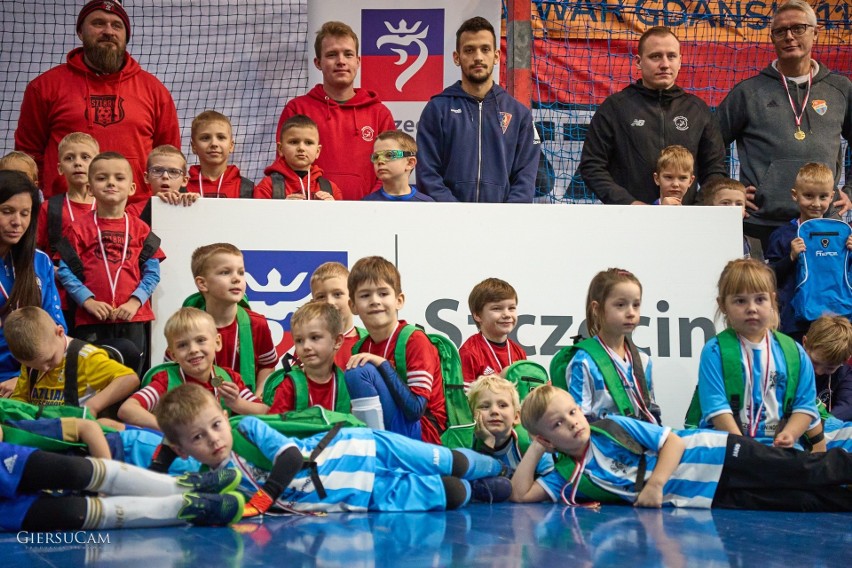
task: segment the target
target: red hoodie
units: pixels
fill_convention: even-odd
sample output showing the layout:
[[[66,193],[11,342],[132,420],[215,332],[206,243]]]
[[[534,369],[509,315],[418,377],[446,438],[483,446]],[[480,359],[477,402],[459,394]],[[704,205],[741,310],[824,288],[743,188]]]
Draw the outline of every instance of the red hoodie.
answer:
[[[157,78],[142,69],[129,54],[125,54],[125,64],[119,72],[100,76],[84,64],[82,46],[68,53],[66,63],[52,68],[31,81],[25,89],[15,141],[16,149],[30,154],[37,163],[45,198],[66,190],[65,180],[57,171],[59,142],[67,134],[78,131],[90,134],[99,142],[101,152],[116,151],[125,156],[131,164],[137,192],[129,198],[128,210],[134,210],[133,205],[147,200],[151,195],[143,178],[147,157],[153,148],[162,144],[170,144],[180,148],[181,142],[177,113],[170,93]]]
[[[239,168],[234,165],[228,165],[226,169],[220,177],[214,180],[204,176],[202,177],[200,172],[201,168],[199,164],[190,167],[188,175],[188,181],[186,185],[186,191],[190,193],[198,193],[205,197],[234,198],[240,198],[241,180],[241,176]]]
[[[257,199],[272,199],[272,183],[270,175],[274,172],[284,175],[284,185],[286,195],[304,193],[303,188],[309,191],[313,200],[313,194],[321,190],[317,178],[324,176],[323,171],[316,163],[312,164],[311,169],[305,178],[300,178],[296,172],[279,156],[273,163],[264,170],[266,177],[255,186],[253,197]],[[334,182],[329,180],[331,185],[334,200],[344,199],[341,190]]]
[[[280,130],[286,119],[297,114],[307,115],[317,123],[322,151],[316,162],[323,170],[326,176],[341,188],[344,200],[359,200],[379,187],[370,158],[376,136],[382,132],[396,128],[393,118],[388,108],[381,103],[374,92],[364,89],[356,89],[354,97],[341,105],[328,97],[321,83],[317,85],[305,95],[291,99],[286,105],[281,115],[276,132],[276,140],[280,140]]]

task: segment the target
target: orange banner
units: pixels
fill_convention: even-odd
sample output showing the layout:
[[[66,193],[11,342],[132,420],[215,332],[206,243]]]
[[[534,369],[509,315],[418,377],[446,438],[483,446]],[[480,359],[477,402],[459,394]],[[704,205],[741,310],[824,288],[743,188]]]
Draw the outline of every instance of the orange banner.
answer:
[[[758,0],[591,0],[557,1],[537,0],[532,3],[532,27],[537,38],[609,39],[634,40],[650,26],[668,26],[683,41],[706,41],[730,43],[743,42],[754,43],[770,41],[768,28],[778,3]],[[848,0],[822,0],[813,4],[820,27],[818,43],[824,45],[848,45],[852,38],[852,2]]]

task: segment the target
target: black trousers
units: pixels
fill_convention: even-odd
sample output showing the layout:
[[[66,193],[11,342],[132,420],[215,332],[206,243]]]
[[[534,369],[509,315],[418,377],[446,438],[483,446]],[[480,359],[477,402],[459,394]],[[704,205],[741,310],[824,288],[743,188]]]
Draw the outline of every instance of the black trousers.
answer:
[[[843,486],[852,483],[852,454],[839,449],[834,449],[823,454],[766,446],[749,438],[729,434],[723,469],[712,506],[720,508],[789,511],[852,511],[852,490]]]
[[[122,323],[109,323],[95,324],[76,326],[74,337],[95,344],[103,343],[108,344],[110,339],[126,339],[133,342],[138,348],[141,356],[138,367],[133,369],[141,379],[150,367],[149,332],[150,326],[149,322],[126,322]]]

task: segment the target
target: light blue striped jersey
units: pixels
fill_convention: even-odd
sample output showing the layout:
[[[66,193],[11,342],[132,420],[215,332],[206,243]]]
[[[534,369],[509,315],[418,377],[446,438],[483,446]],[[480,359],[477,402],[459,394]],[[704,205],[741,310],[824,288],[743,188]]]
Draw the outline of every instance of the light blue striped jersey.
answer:
[[[569,392],[578,404],[585,415],[593,415],[600,419],[609,417],[610,413],[619,416],[620,412],[611,395],[605,387],[603,375],[598,366],[587,352],[582,350],[577,350],[566,370],[566,380]],[[640,352],[640,357],[651,397],[654,401],[653,388],[653,373],[651,359],[645,354]],[[633,373],[633,366],[626,361],[617,358],[612,360],[614,364],[624,375],[631,386],[635,389],[635,383]],[[636,415],[641,415],[639,409],[633,408]]]
[[[301,511],[343,512],[350,511],[367,511],[374,484],[376,465],[376,445],[372,430],[365,428],[342,428],[316,459],[319,476],[327,495],[325,500],[320,499],[309,476],[310,472],[307,468],[299,472],[280,496],[278,503]],[[272,463],[278,455],[289,447],[296,447],[307,457],[326,434],[321,433],[305,439],[290,438],[278,432],[255,417],[248,416],[241,420],[237,428],[250,441],[255,444]],[[232,467],[240,470],[243,475],[239,490],[251,497],[267,480],[269,472],[257,467],[232,451],[230,460],[220,467]]]
[[[489,455],[497,460],[507,468],[507,474],[511,477],[517,468],[522,458],[521,451],[517,442],[517,435],[513,434],[512,440],[502,448],[495,451]],[[542,476],[551,472],[554,468],[553,455],[545,453],[542,457],[536,467],[536,476]]]
[[[668,506],[706,508],[710,507],[721,475],[724,462],[728,433],[697,429],[674,432],[684,440],[686,446],[678,466],[663,488],[663,504]],[[636,500],[635,480],[637,475],[640,456],[629,451],[605,435],[593,431],[591,437],[591,456],[584,472],[594,484],[631,502]],[[612,415],[608,418],[623,427],[631,437],[645,449],[646,463],[645,480],[649,478],[656,465],[658,452],[672,431],[669,427],[662,427],[626,417]],[[554,502],[558,501],[567,480],[555,471],[537,480]]]
[[[732,410],[726,394],[718,338],[714,337],[704,347],[700,356],[698,386],[702,415],[699,427],[713,429],[712,418],[725,413],[731,414]],[[759,416],[755,439],[767,445],[771,445],[783,413],[783,407],[788,377],[786,362],[780,346],[774,336],[770,333],[770,353],[767,395]],[[761,384],[766,376],[766,365],[765,342],[755,344],[743,339],[744,346],[741,350],[742,369],[746,369],[746,349],[752,361],[752,398],[750,402],[746,391],[740,414],[740,420],[743,427],[743,435],[748,436],[748,412],[750,403],[756,412],[764,400]],[[813,366],[801,346],[797,344],[800,363],[799,381],[793,403],[793,411],[808,414],[812,419],[809,429],[819,424],[819,414],[816,405],[816,390]]]
[[[828,450],[836,448],[840,448],[847,452],[852,452],[852,422],[844,422],[834,417],[829,417],[824,424],[824,433],[826,441],[826,445]]]

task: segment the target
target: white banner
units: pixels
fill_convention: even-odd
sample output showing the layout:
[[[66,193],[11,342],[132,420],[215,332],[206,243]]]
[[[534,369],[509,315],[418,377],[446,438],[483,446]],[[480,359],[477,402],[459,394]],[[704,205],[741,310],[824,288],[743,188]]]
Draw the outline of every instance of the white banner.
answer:
[[[377,92],[379,98],[391,111],[399,129],[415,137],[418,122],[423,108],[430,98],[461,78],[460,71],[454,64],[452,55],[456,46],[455,33],[462,22],[474,16],[483,16],[494,26],[499,43],[501,2],[496,0],[410,0],[402,4],[393,0],[358,0],[351,2],[341,2],[337,0],[308,0],[308,31],[307,35],[308,77],[310,86],[322,82],[322,74],[313,64],[316,33],[325,21],[338,20],[351,26],[360,39],[361,69],[355,85]],[[495,82],[499,76],[499,67],[495,66],[494,74]]]
[[[162,265],[162,280],[154,295],[153,361],[158,361],[165,348],[162,325],[188,295],[196,291],[189,267],[194,248],[215,242],[231,242],[244,251],[251,308],[267,316],[279,352],[290,348],[289,319],[295,308],[310,300],[309,277],[319,264],[333,259],[350,266],[361,257],[378,254],[396,262],[401,273],[406,302],[400,317],[448,336],[457,344],[477,331],[468,314],[467,299],[472,287],[486,277],[499,277],[511,283],[518,292],[520,318],[514,338],[526,348],[530,357],[548,367],[551,356],[562,346],[570,345],[584,322],[585,299],[590,279],[600,270],[617,266],[634,272],[643,285],[642,325],[633,334],[637,346],[648,349],[653,359],[656,394],[666,424],[680,426],[697,379],[698,358],[702,345],[714,334],[715,286],[725,262],[742,255],[741,219],[738,209],[718,207],[644,207],[580,205],[562,206],[424,203],[415,205],[362,202],[339,203],[202,199],[189,208],[167,206],[156,200],[153,205],[154,231],[160,236],[167,259]]]

